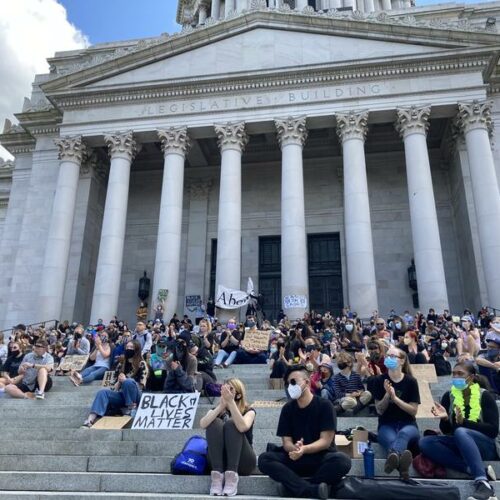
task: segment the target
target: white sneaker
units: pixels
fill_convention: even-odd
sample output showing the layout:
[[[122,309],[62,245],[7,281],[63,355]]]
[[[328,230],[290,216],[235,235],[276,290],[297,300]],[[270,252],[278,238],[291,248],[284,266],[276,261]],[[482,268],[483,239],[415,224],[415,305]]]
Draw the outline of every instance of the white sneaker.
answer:
[[[36,389],[35,392],[35,398],[38,399],[43,400],[45,399],[45,395],[43,391],[41,391],[38,389]]]

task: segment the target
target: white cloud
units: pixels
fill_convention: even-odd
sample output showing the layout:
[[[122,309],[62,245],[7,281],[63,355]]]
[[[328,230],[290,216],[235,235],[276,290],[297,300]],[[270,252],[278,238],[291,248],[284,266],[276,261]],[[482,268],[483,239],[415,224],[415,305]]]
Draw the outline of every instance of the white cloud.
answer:
[[[56,51],[79,49],[88,45],[88,41],[84,34],[68,21],[65,8],[55,0],[0,0],[0,131],[3,130],[4,119],[7,118],[15,122],[13,114],[21,111],[24,96],[31,96],[31,86],[35,73],[48,73],[47,58],[53,56]],[[10,154],[0,146],[0,157],[11,158]]]

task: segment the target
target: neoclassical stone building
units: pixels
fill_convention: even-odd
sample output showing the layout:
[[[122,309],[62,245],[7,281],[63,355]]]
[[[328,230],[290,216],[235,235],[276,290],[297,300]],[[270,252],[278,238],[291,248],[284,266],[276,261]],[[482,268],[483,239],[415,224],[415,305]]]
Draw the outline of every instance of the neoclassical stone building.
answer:
[[[116,315],[132,321],[137,303],[138,281],[145,269],[152,278],[151,306],[160,290],[168,290],[166,315],[184,312],[186,296],[210,297],[217,284],[244,290],[249,275],[263,295],[266,313],[273,317],[282,306],[283,296],[306,296],[308,307],[323,311],[349,305],[364,317],[374,309],[411,309],[413,294],[406,272],[414,259],[420,308],[500,307],[500,159],[498,147],[500,39],[496,26],[500,2],[414,6],[407,0],[179,0],[177,18],[183,31],[150,39],[96,45],[84,50],[58,53],[49,59],[51,73],[35,76],[32,94],[17,117],[19,124],[6,123],[0,142],[16,156],[15,165],[0,165],[1,240],[0,247],[0,317],[5,328],[19,322],[65,318],[86,321]],[[286,309],[292,318],[302,314],[303,307]]]

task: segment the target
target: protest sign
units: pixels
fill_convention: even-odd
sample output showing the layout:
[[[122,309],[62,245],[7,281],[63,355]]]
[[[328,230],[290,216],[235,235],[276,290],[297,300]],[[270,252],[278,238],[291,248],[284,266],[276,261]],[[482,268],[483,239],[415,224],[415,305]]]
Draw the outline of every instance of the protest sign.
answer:
[[[251,297],[245,292],[238,290],[230,289],[223,286],[219,285],[217,289],[216,307],[223,309],[227,309],[231,310],[240,308],[247,305]]]
[[[128,426],[132,418],[128,416],[114,417],[106,417],[106,416],[97,420],[91,428],[93,430],[117,430],[122,429]]]
[[[283,297],[283,305],[284,309],[295,308],[307,308],[307,297],[302,295],[288,295]]]
[[[421,404],[419,405],[417,413],[417,418],[437,418],[433,414],[431,410],[434,405],[434,401],[429,384],[438,382],[434,364],[423,364],[421,365],[410,365],[410,371],[412,376],[417,380]]]
[[[116,383],[116,373],[113,371],[106,371],[103,378],[102,385],[103,387],[108,388],[113,388]]]
[[[251,330],[245,331],[245,336],[242,342],[243,348],[248,350],[263,351],[267,351],[269,342],[269,331]]]
[[[185,295],[185,315],[190,313],[194,315],[194,317],[199,317],[203,316],[202,300],[200,295]]]
[[[71,355],[69,356],[65,356],[59,366],[59,370],[64,371],[69,371],[71,370],[80,371],[84,368],[87,363],[89,355]]]
[[[137,411],[132,427],[132,429],[153,430],[184,429],[192,429],[199,399],[200,393],[176,394],[161,394],[143,393]]]

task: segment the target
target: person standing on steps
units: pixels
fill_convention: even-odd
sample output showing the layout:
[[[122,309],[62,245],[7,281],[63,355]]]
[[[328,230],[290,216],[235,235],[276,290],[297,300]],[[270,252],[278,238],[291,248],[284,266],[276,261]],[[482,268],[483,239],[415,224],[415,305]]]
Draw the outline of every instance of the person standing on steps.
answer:
[[[291,399],[282,409],[276,434],[282,438],[282,446],[278,450],[265,452],[259,456],[258,463],[260,471],[279,483],[279,495],[283,497],[304,497],[325,499],[329,497],[331,487],[335,487],[349,471],[351,467],[351,459],[346,455],[336,451],[334,440],[336,429],[336,414],[331,401],[313,395],[311,391],[309,373],[303,365],[290,366],[285,378],[287,391]]]
[[[387,475],[397,469],[403,479],[409,479],[409,469],[412,462],[412,455],[408,448],[409,442],[418,440],[420,436],[416,421],[416,416],[420,399],[417,381],[409,375],[409,365],[406,353],[395,347],[390,347],[385,357],[384,363],[388,370],[387,374],[378,376],[371,387],[375,401],[376,410],[379,416],[378,429],[378,442],[386,449],[388,454],[384,470]]]

